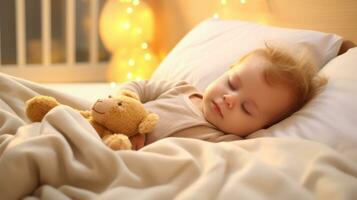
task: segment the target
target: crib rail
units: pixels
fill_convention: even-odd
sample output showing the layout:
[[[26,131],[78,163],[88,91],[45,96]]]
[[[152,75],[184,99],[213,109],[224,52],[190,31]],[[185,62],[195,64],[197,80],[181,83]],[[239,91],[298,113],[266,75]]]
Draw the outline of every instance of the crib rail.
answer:
[[[76,58],[76,16],[78,18],[76,6],[79,0],[65,0],[65,15],[61,17],[65,18],[65,43],[60,45],[65,45],[65,60],[61,63],[53,63],[51,57],[51,50],[53,46],[51,35],[51,27],[55,25],[51,23],[51,3],[57,0],[39,0],[41,5],[41,36],[40,40],[41,46],[41,62],[35,64],[28,62],[27,57],[28,50],[27,46],[26,29],[26,0],[15,0],[15,6],[14,13],[15,17],[16,45],[16,62],[10,64],[3,62],[1,53],[7,50],[0,47],[0,72],[1,72],[39,82],[63,82],[104,81],[106,65],[108,58],[108,53],[101,47],[98,31],[98,20],[100,4],[106,0],[80,0],[88,3],[88,10],[90,26],[88,37],[88,59],[85,61],[78,61]],[[107,55],[105,59],[99,59],[99,53]],[[2,30],[8,27],[1,27]]]

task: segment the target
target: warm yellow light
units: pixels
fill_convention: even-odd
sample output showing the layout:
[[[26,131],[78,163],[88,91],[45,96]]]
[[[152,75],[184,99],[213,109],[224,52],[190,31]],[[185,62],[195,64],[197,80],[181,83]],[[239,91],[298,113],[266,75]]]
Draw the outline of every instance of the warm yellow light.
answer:
[[[115,51],[113,55],[109,64],[109,68],[107,72],[107,77],[109,81],[122,82],[132,80],[136,80],[139,76],[140,80],[149,79],[152,73],[156,68],[158,64],[158,59],[153,52],[149,49],[133,48],[131,49],[126,49]]]
[[[144,56],[144,59],[148,61],[149,59],[150,61],[152,57],[150,53],[146,53]]]
[[[227,3],[227,0],[221,0],[221,4],[224,5],[228,4]]]
[[[110,86],[111,88],[115,88],[117,86],[116,82],[110,82]]]
[[[138,0],[133,0],[133,2],[132,2],[134,6],[135,6],[139,5],[140,1]]]
[[[218,19],[219,18],[219,14],[217,13],[216,12],[213,16],[213,18]]]
[[[131,80],[133,76],[131,72],[127,73],[127,79]]]
[[[124,30],[126,30],[130,29],[130,25],[131,27],[130,22],[126,21],[121,24],[121,25]]]
[[[129,14],[133,13],[133,8],[132,7],[128,7],[126,10],[127,13]]]
[[[267,25],[269,24],[269,20],[266,16],[262,15],[258,16],[258,20],[257,18],[258,23],[262,24]]]
[[[240,0],[241,5],[242,4],[246,4],[246,0]]]
[[[142,34],[143,31],[142,28],[139,27],[137,28],[136,29],[137,36],[138,35]]]
[[[133,59],[129,59],[128,64],[130,66],[134,66],[135,64],[135,60]]]
[[[102,40],[105,46],[109,51],[113,52],[117,49],[134,45],[140,44],[145,41],[152,41],[154,34],[154,15],[152,11],[144,2],[136,1],[120,0],[122,1],[114,0],[107,0],[101,12],[99,22],[99,32]],[[135,5],[135,9],[131,6]]]
[[[148,47],[148,43],[145,42],[141,44],[141,48],[143,49],[147,49]]]

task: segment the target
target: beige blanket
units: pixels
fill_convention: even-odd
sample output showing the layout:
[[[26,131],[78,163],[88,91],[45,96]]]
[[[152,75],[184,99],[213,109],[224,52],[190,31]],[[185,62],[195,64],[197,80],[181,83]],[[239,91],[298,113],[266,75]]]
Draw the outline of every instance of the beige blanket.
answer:
[[[0,74],[0,199],[8,200],[15,199],[138,199],[225,199],[299,199],[357,199],[357,164],[327,146],[315,142],[296,139],[270,138],[262,138],[215,144],[192,139],[168,138],[147,146],[140,151],[112,151],[103,144],[89,123],[70,107],[60,106],[51,111],[41,123],[29,123],[24,114],[24,102],[31,97],[38,94],[52,95],[65,103],[77,108],[89,108],[90,102],[48,89],[37,84]]]

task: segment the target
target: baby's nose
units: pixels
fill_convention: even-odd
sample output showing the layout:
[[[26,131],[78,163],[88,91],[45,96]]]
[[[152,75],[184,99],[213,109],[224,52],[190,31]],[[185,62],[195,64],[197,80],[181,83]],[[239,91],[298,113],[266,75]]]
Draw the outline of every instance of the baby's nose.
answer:
[[[235,103],[235,101],[234,96],[230,95],[223,95],[223,99],[226,104],[227,104],[228,108],[233,108]]]

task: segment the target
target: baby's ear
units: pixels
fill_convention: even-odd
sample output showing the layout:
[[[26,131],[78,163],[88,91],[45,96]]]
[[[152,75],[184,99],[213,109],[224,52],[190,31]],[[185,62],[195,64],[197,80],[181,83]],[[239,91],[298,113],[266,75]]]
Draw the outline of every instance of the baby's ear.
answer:
[[[123,90],[119,92],[119,95],[122,95],[133,98],[139,101],[140,101],[140,99],[138,95],[136,93],[129,90]]]

